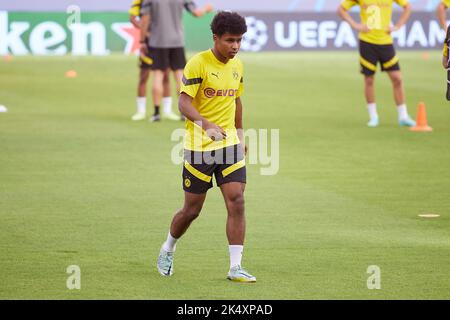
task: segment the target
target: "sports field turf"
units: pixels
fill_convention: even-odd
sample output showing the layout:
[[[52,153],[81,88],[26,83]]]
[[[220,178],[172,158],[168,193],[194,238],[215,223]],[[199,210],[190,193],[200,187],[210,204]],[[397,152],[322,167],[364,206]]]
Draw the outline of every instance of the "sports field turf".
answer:
[[[241,54],[245,67],[244,124],[246,128],[280,129],[280,172],[274,176],[261,176],[258,165],[249,165],[246,195],[247,233],[243,265],[258,278],[257,284],[239,285],[225,280],[229,265],[225,226],[226,211],[218,188],[211,189],[201,216],[177,245],[174,277],[165,279],[156,272],[155,262],[173,213],[182,204],[181,167],[171,164],[170,153],[175,143],[170,141],[170,135],[181,123],[134,123],[129,120],[135,109],[136,61],[135,57],[23,57],[0,62],[0,102],[10,109],[0,116],[0,298],[139,299],[425,299],[450,298],[450,106],[445,100],[445,74],[440,64],[440,52],[429,52],[400,52],[409,110],[414,117],[418,101],[425,101],[432,133],[413,133],[398,127],[390,85],[385,74],[378,75],[377,94],[381,126],[375,129],[366,128],[367,119],[356,52]],[[81,290],[68,290],[66,267],[77,264],[81,269]],[[366,286],[368,265],[378,265],[381,270],[381,290],[369,290]],[[63,75],[68,69],[75,69],[79,76],[70,80]],[[418,218],[423,213],[441,214],[435,219]]]

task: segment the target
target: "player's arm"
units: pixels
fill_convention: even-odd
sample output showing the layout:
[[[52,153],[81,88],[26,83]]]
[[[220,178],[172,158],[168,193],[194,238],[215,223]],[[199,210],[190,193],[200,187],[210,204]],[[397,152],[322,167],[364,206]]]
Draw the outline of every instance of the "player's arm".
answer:
[[[203,7],[201,8],[197,8],[194,2],[189,0],[186,0],[184,4],[186,10],[196,17],[200,17],[212,11],[213,9],[212,5],[211,4],[207,4]]]
[[[436,10],[436,14],[439,21],[439,23],[442,29],[446,30],[447,26],[446,17],[446,7],[442,2],[440,3],[439,3]]]
[[[149,36],[150,14],[143,14],[140,19],[140,39],[141,53],[147,54],[148,49],[147,48],[146,40]]]
[[[130,13],[129,20],[135,28],[140,29],[140,21],[139,21],[137,16],[133,15],[131,15]]]
[[[207,120],[203,117],[200,114],[197,110],[192,104],[193,98],[184,92],[181,92],[179,99],[179,111],[188,119],[200,126],[205,130],[209,137],[213,140],[222,140],[226,138],[226,134],[224,130],[215,124]]]
[[[243,108],[241,98],[240,100],[240,97],[235,100],[236,104],[235,121],[235,128],[236,126],[238,136],[243,150],[247,153],[247,148],[245,144],[243,128]]]
[[[388,31],[390,32],[394,32],[398,30],[404,25],[405,25],[409,18],[411,14],[412,9],[410,4],[408,3],[407,2],[405,6],[403,6],[403,10],[401,15],[398,21],[394,26],[390,26]]]
[[[150,27],[151,19],[150,17],[152,1],[150,0],[143,0],[142,6],[140,12],[141,16],[140,17],[140,49],[141,53],[146,54],[148,53],[147,44],[147,40],[150,36],[149,27]]]
[[[140,25],[139,21],[140,21],[138,18],[140,14],[141,4],[141,0],[133,0],[133,2],[129,10],[129,20],[135,28],[140,29]]]
[[[348,9],[344,8],[341,4],[338,8],[337,12],[338,16],[339,16],[351,26],[354,30],[365,33],[370,31],[368,27],[365,25],[361,23],[356,22],[350,15],[348,12]]]

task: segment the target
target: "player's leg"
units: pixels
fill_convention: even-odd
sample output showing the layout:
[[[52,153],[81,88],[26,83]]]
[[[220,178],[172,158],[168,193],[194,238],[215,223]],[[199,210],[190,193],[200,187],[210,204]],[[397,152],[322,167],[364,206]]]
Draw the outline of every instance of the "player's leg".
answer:
[[[206,193],[200,194],[185,192],[185,199],[183,207],[177,211],[174,217],[173,217],[166,241],[162,245],[157,262],[157,268],[160,274],[164,276],[171,276],[174,271],[173,263],[174,257],[174,253],[176,249],[176,243],[187,230],[191,224],[199,215],[206,197]]]
[[[407,110],[407,106],[405,102],[405,94],[403,84],[402,75],[400,70],[395,71],[387,71],[393,87],[394,99],[397,107],[399,126],[415,126],[415,122],[409,115]]]
[[[154,58],[154,62],[152,66],[152,69],[154,73],[152,87],[152,92],[154,107],[154,115],[150,118],[150,122],[161,121],[160,108],[163,96],[164,90],[164,84],[163,86],[165,71],[169,68],[168,50],[164,48],[154,48],[150,47],[149,50],[153,54]]]
[[[367,107],[369,115],[369,121],[367,125],[370,127],[375,127],[379,125],[379,120],[376,106],[375,97],[375,75],[365,75],[364,78],[364,90]]]
[[[162,70],[154,70],[154,73],[152,86],[152,90],[154,109],[154,113],[153,115],[150,119],[151,122],[160,121],[161,117],[160,116],[160,106],[162,101],[163,91],[163,85],[164,71]]]
[[[190,225],[199,215],[203,206],[204,202],[206,198],[206,193],[201,194],[197,194],[185,192],[185,199],[183,207],[176,213],[172,221],[170,229],[170,233],[175,239],[179,239],[186,231]]]
[[[170,83],[170,69],[168,69],[164,71],[163,85],[163,99],[162,97],[163,112],[162,114],[164,118],[166,118],[174,120],[179,120],[179,117],[173,113],[172,108],[172,104],[173,104],[171,88]]]
[[[403,84],[402,74],[401,74],[398,56],[396,54],[395,49],[393,45],[386,45],[380,46],[381,66],[382,71],[387,72],[392,84],[395,103],[396,103],[398,115],[398,121],[400,126],[415,126],[415,121],[408,115],[407,108],[405,101],[405,94]]]
[[[228,215],[227,214],[226,232],[229,244],[230,264],[230,269],[227,278],[230,280],[238,282],[255,282],[256,278],[242,268],[242,262],[241,262],[243,253],[246,227],[244,194],[245,184],[240,182],[230,182],[220,185],[226,206]]]
[[[359,41],[360,63],[360,71],[364,76],[364,90],[368,113],[369,113],[369,122],[366,124],[370,127],[376,127],[379,125],[379,121],[375,99],[375,78],[376,68],[378,57],[374,45],[363,41]]]
[[[215,172],[217,183],[220,187],[225,203],[227,211],[226,233],[228,238],[230,259],[230,269],[227,278],[233,281],[242,282],[255,282],[256,278],[243,269],[241,263],[244,246],[246,226],[245,213],[245,206],[244,195],[246,179],[246,172],[244,155],[240,144],[225,148],[223,152],[224,156],[222,165],[218,166]],[[229,159],[233,159],[233,161],[226,161]]]
[[[245,184],[238,182],[230,182],[230,183],[221,184],[220,188],[222,192],[228,214],[227,219],[226,228],[226,232],[229,244],[230,245],[243,246],[245,238],[245,212],[244,189]],[[240,260],[235,264],[240,264]]]
[[[146,116],[146,96],[147,91],[146,89],[148,80],[150,73],[152,63],[152,59],[148,56],[141,56],[139,59],[139,64],[140,69],[139,76],[138,89],[136,101],[137,107],[137,112],[132,117],[132,121],[137,121],[144,120]]]
[[[206,197],[206,193],[212,186],[212,176],[215,165],[209,165],[203,162],[204,157],[202,152],[197,152],[185,150],[183,171],[182,175],[183,185],[183,189],[185,192],[185,198],[183,207],[177,211],[173,219],[165,242],[161,248],[157,263],[157,267],[160,274],[166,276],[172,275],[173,271],[173,257],[176,247],[176,243],[189,227],[190,225],[199,215]]]

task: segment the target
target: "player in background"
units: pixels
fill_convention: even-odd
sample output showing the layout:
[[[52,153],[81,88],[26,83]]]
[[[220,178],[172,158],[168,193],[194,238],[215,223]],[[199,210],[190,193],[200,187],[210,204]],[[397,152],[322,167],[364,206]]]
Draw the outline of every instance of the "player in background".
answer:
[[[380,124],[375,99],[375,85],[374,81],[378,62],[380,63],[382,71],[386,71],[392,83],[394,98],[397,107],[398,115],[398,122],[400,126],[406,126],[410,127],[415,125],[415,121],[408,115],[403,84],[402,75],[400,69],[398,56],[396,54],[391,33],[400,29],[407,21],[411,12],[411,7],[407,0],[343,0],[338,8],[338,15],[344,20],[349,23],[351,27],[359,32],[359,42],[360,62],[361,72],[364,76],[364,90],[370,119],[367,125],[370,127],[376,127]],[[392,8],[394,1],[402,7],[403,11],[400,18],[396,24],[391,27]],[[347,11],[355,5],[360,5],[360,9],[361,24],[355,21]]]
[[[218,12],[211,23],[214,43],[213,49],[199,53],[190,60],[184,69],[183,82],[180,92],[179,109],[186,118],[185,159],[182,177],[185,200],[183,207],[174,215],[166,241],[162,246],[157,262],[157,269],[162,276],[171,276],[173,272],[173,259],[177,242],[200,213],[208,191],[213,185],[212,178],[213,174],[223,196],[227,210],[226,232],[229,246],[230,268],[227,277],[230,281],[243,282],[255,282],[256,278],[242,268],[241,263],[245,234],[244,192],[246,180],[245,155],[245,144],[243,133],[241,95],[243,91],[243,64],[236,56],[240,48],[242,38],[247,29],[245,19],[237,13],[227,12]]]
[[[440,25],[443,30],[447,30],[446,10],[450,5],[450,0],[441,0],[441,1],[438,5],[436,10],[436,14],[438,18],[439,22]]]
[[[160,111],[159,112],[163,94],[163,80],[165,71],[169,69],[174,72],[177,89],[177,93],[181,85],[181,80],[184,67],[186,63],[184,48],[185,44],[184,39],[184,33],[182,21],[183,10],[185,9],[196,17],[200,17],[208,12],[212,11],[212,5],[207,5],[199,10],[192,0],[144,0],[142,5],[141,14],[141,51],[154,61],[150,68],[154,71],[153,87],[152,91],[154,106],[154,113],[150,120],[152,122],[161,120]],[[146,32],[150,29],[150,37],[146,37]]]
[[[448,61],[449,57],[448,56],[449,52],[450,34],[450,25],[448,28],[447,26],[446,36],[444,42],[442,54],[442,64],[445,69],[446,69],[450,66],[448,66]]]
[[[132,117],[132,121],[138,121],[146,119],[146,106],[147,102],[146,100],[147,84],[150,74],[152,62],[149,57],[140,54],[139,63],[139,67],[140,69],[138,87],[136,102],[137,106],[137,112]],[[169,70],[165,70],[163,78],[163,96],[162,100],[164,116],[169,119],[178,120],[178,116],[172,112],[172,100],[169,76]],[[130,21],[134,27],[140,30],[140,21],[142,0],[134,0],[129,11]]]
[[[449,56],[450,36],[450,26],[447,27],[446,36],[444,42],[442,56],[442,64],[444,68],[447,72],[447,83],[446,98],[449,102],[450,100],[450,79],[449,60]]]

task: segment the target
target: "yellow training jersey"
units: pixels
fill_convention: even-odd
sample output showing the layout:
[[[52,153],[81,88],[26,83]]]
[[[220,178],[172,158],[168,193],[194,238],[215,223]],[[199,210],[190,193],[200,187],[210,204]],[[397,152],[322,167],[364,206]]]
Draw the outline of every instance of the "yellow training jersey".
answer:
[[[443,3],[446,8],[450,7],[450,0],[442,0],[441,2]]]
[[[371,30],[366,33],[359,33],[359,39],[366,42],[379,45],[392,44],[393,40],[388,30],[391,24],[392,8],[394,2],[403,7],[408,4],[408,0],[343,0],[341,4],[342,7],[347,10],[356,5],[360,6],[361,23],[366,25]]]
[[[138,17],[140,16],[141,4],[142,6],[142,0],[133,0],[132,4],[131,8],[130,6],[129,14],[133,16]]]
[[[193,98],[193,105],[202,117],[224,129],[227,134],[226,139],[219,141],[213,141],[200,126],[187,119],[186,122],[185,149],[196,151],[208,151],[215,150],[238,144],[239,140],[235,126],[236,98],[240,97],[243,91],[243,63],[237,58],[231,59],[225,64],[221,62],[216,58],[211,49],[203,52],[199,53],[189,60],[184,70],[182,85],[180,92],[185,93]]]

